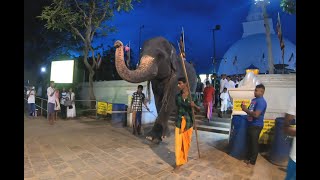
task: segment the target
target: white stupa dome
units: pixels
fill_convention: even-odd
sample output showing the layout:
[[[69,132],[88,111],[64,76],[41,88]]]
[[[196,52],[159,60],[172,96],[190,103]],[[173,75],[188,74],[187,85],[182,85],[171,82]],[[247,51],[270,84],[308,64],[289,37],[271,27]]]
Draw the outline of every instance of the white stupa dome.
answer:
[[[228,50],[225,54],[221,62],[218,70],[218,74],[225,74],[229,75],[236,74],[244,74],[247,67],[253,65],[259,68],[260,73],[265,73],[268,69],[268,49],[266,40],[266,36],[264,24],[261,9],[253,5],[251,9],[247,18],[247,22],[243,22],[243,28],[244,32],[242,38],[233,44]],[[283,37],[284,42],[285,46],[284,50],[284,64],[288,65],[287,69],[295,70],[296,56],[296,46],[290,41]],[[274,64],[282,64],[282,53],[280,47],[280,43],[278,38],[274,31],[273,26],[272,19],[269,19],[270,33],[272,45],[272,49]]]

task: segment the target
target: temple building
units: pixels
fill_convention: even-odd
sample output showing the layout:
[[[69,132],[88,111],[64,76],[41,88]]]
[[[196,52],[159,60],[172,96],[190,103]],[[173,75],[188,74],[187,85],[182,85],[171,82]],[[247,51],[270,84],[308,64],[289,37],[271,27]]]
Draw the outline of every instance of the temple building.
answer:
[[[233,44],[227,51],[224,55],[218,70],[218,74],[226,74],[230,75],[237,74],[243,74],[246,72],[246,68],[252,65],[259,68],[259,73],[268,73],[268,50],[262,10],[261,7],[257,7],[256,5],[252,5],[250,9],[249,13],[246,19],[247,21],[242,23],[243,25],[243,33],[242,38]],[[287,72],[295,72],[296,66],[296,47],[293,43],[286,39],[284,34],[283,38],[285,46],[284,50],[284,63],[286,67]],[[281,53],[280,44],[278,37],[273,26],[273,22],[271,18],[269,18],[269,23],[271,34],[272,50],[274,62],[274,65],[279,64],[283,64],[282,59]],[[275,70],[274,73],[279,73],[279,71]]]

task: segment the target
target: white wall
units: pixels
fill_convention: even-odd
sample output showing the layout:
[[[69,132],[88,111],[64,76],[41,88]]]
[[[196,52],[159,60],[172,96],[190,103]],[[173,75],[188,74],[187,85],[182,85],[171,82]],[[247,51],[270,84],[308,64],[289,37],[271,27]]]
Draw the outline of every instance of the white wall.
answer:
[[[289,106],[289,102],[291,97],[296,94],[296,74],[268,74],[266,75],[257,75],[257,77],[260,81],[265,86],[265,90],[264,97],[267,102],[267,108],[264,119],[275,119],[278,117],[284,117],[285,113]],[[254,85],[251,89],[249,88],[241,87],[228,90],[232,98],[239,99],[250,99],[254,98]],[[247,114],[242,111],[233,111],[233,114]]]
[[[290,99],[293,95],[296,95],[296,74],[268,74],[266,75],[259,75],[257,76],[260,81],[264,84],[265,88],[264,98],[266,99],[267,103],[267,110],[265,115],[265,119],[274,119],[278,117],[284,117],[284,115],[288,108]]]
[[[144,89],[143,88],[143,92],[147,97],[146,89],[147,91],[147,82],[137,83],[130,83],[126,81],[122,80],[116,80],[112,81],[102,81],[94,82],[93,85],[95,95],[97,100],[99,101],[103,101],[111,103],[116,103],[129,105],[129,100],[128,96],[132,96],[132,93],[136,91],[139,84],[143,85]],[[144,107],[143,109],[142,120],[142,124],[154,123],[157,116],[156,105],[155,107],[154,97],[151,86],[151,83],[150,86],[151,96],[150,103],[147,104],[151,112],[151,113],[147,111]],[[84,83],[83,82],[82,87],[80,92],[78,92],[81,100],[88,100],[89,98],[88,93],[89,85],[88,83]],[[82,104],[89,106],[89,102],[85,102]],[[129,118],[128,121],[128,125],[131,126],[131,122]],[[129,114],[128,117],[130,117]]]

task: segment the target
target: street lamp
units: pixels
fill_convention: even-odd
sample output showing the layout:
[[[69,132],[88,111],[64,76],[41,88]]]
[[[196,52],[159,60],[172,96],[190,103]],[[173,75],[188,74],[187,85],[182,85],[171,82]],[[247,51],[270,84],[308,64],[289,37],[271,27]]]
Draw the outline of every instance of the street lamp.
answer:
[[[270,28],[269,24],[268,15],[266,11],[266,6],[271,3],[270,2],[269,0],[255,0],[255,4],[258,6],[261,6],[264,20],[264,23],[266,31],[266,38],[268,49],[268,66],[269,74],[273,74],[274,72],[274,62],[272,52],[272,46],[270,34]]]
[[[221,28],[221,26],[220,25],[216,25],[215,28],[211,29],[213,34],[213,73],[216,73],[216,67],[215,69],[216,63],[216,54],[215,39],[215,32],[216,30],[220,30]]]
[[[42,73],[46,72],[46,68],[45,67],[41,67],[41,71]]]

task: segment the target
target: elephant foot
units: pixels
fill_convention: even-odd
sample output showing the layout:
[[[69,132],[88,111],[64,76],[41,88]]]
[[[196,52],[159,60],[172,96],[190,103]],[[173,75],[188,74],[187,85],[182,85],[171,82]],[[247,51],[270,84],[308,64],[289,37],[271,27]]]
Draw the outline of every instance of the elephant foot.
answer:
[[[147,133],[146,139],[155,144],[159,144],[162,140],[162,126],[158,124],[155,124],[151,131]]]
[[[152,137],[153,136],[146,136],[146,139],[150,141],[151,143],[156,144],[160,144],[161,140],[162,141],[161,137],[160,139]]]

